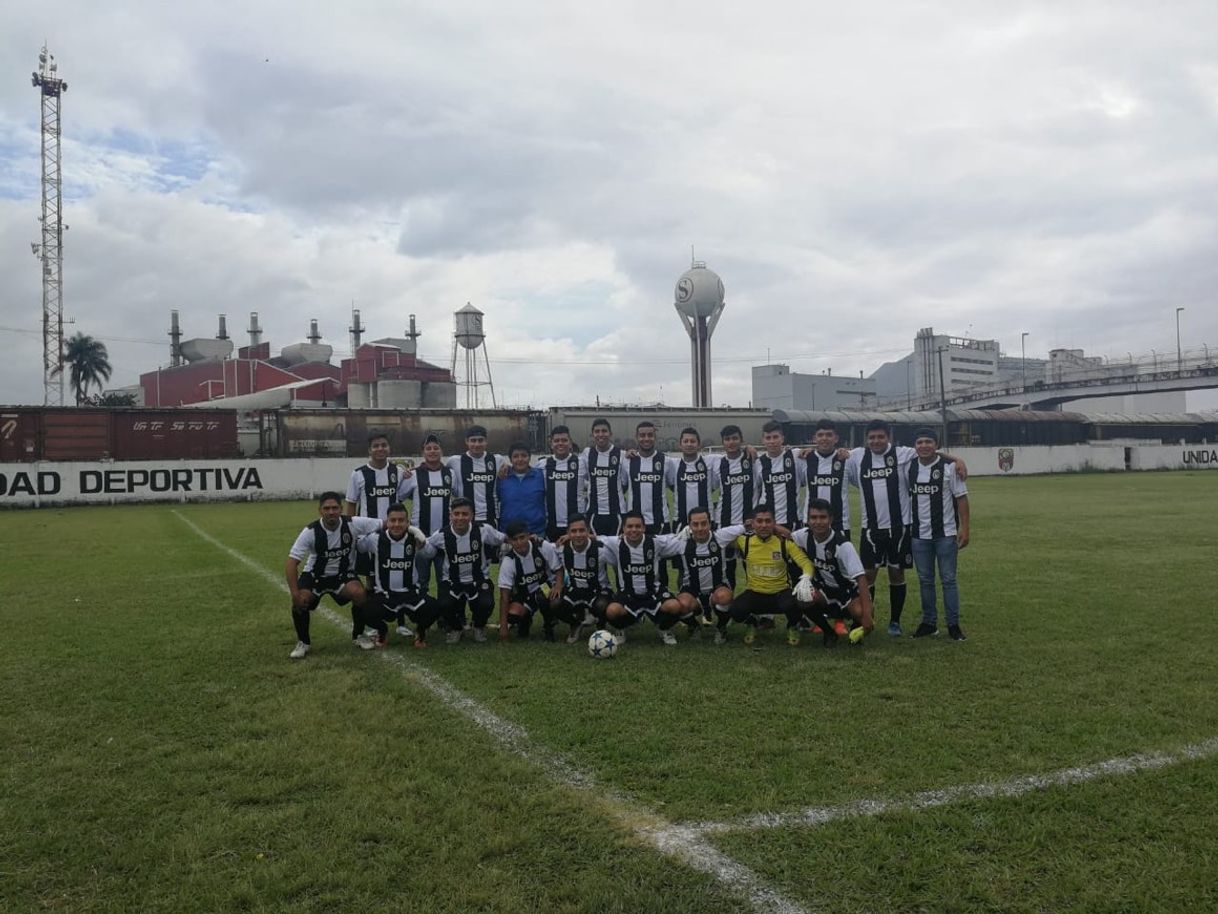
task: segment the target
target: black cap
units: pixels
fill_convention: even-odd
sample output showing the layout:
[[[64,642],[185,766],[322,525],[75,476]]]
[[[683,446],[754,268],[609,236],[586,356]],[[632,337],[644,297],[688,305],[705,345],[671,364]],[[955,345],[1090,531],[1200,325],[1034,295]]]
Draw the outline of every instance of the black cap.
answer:
[[[432,444],[440,444],[440,440],[438,436],[434,433],[430,433],[423,439],[423,445]]]
[[[915,431],[914,436],[915,440],[924,438],[928,438],[932,440],[937,444],[939,441],[938,433],[930,427],[921,427]]]

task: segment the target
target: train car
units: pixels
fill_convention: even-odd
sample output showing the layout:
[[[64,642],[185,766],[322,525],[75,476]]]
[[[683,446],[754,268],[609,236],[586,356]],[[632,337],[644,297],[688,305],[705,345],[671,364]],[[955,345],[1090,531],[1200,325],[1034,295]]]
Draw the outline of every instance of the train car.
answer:
[[[0,409],[0,462],[122,460],[221,459],[238,456],[235,412],[231,410],[108,408],[15,407]]]
[[[544,413],[526,410],[478,410],[285,409],[263,414],[263,449],[279,457],[308,456],[330,456],[363,457],[367,455],[368,437],[374,433],[387,435],[393,454],[405,456],[421,455],[423,440],[430,434],[436,434],[446,455],[464,452],[465,433],[469,426],[477,424],[487,427],[489,451],[506,454],[512,443],[522,441],[539,453],[545,448],[546,424]]]
[[[549,426],[566,425],[570,430],[572,439],[579,448],[591,443],[591,425],[596,418],[603,417],[611,423],[614,442],[620,446],[633,447],[635,428],[640,421],[649,420],[657,426],[657,446],[660,451],[674,452],[679,450],[679,437],[682,429],[691,426],[698,429],[705,445],[719,445],[721,428],[729,424],[740,425],[746,442],[760,443],[762,426],[773,418],[771,410],[718,408],[702,409],[674,407],[568,407],[551,407],[548,413]]]

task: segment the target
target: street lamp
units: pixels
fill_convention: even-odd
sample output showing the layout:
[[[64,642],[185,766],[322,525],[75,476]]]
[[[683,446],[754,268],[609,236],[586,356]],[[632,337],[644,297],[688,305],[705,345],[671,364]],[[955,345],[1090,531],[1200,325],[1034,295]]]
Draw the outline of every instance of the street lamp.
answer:
[[[1182,372],[1182,355],[1180,329],[1180,313],[1185,309],[1182,305],[1175,308],[1177,344],[1178,366],[1178,372]]]
[[[1027,332],[1021,332],[1021,360],[1022,382],[1023,391],[1026,397],[1027,380],[1026,379],[1026,337],[1030,334]]]

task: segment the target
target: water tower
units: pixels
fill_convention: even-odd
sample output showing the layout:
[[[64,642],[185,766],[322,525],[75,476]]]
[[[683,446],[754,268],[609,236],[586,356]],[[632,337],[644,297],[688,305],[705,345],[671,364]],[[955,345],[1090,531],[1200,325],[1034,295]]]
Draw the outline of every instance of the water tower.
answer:
[[[674,294],[674,305],[689,335],[691,344],[692,404],[695,408],[712,407],[710,340],[725,305],[725,289],[721,278],[704,263],[694,260],[690,269],[681,275],[676,284]]]
[[[457,386],[465,388],[465,409],[475,409],[479,407],[479,386],[488,386],[493,408],[497,408],[483,329],[483,312],[468,304],[454,313],[454,330],[451,371]],[[463,353],[464,370],[460,375],[457,371],[458,351]],[[479,350],[483,357],[484,374],[480,373],[477,357]]]

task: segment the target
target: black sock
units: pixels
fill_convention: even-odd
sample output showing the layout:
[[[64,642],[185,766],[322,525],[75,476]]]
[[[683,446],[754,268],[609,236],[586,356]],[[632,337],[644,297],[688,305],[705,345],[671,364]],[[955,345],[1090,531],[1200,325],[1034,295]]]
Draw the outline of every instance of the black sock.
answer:
[[[872,583],[868,585],[869,594],[873,607],[875,604],[876,584]]]
[[[903,581],[902,583],[889,585],[891,610],[891,617],[893,622],[900,622],[901,615],[904,607],[907,589],[906,585]]]
[[[306,610],[299,610],[293,607],[292,614],[293,622],[298,639],[305,644],[310,644],[310,623],[309,612]]]
[[[656,627],[662,631],[666,631],[674,627],[681,620],[677,616],[666,613],[660,613],[655,617]]]

